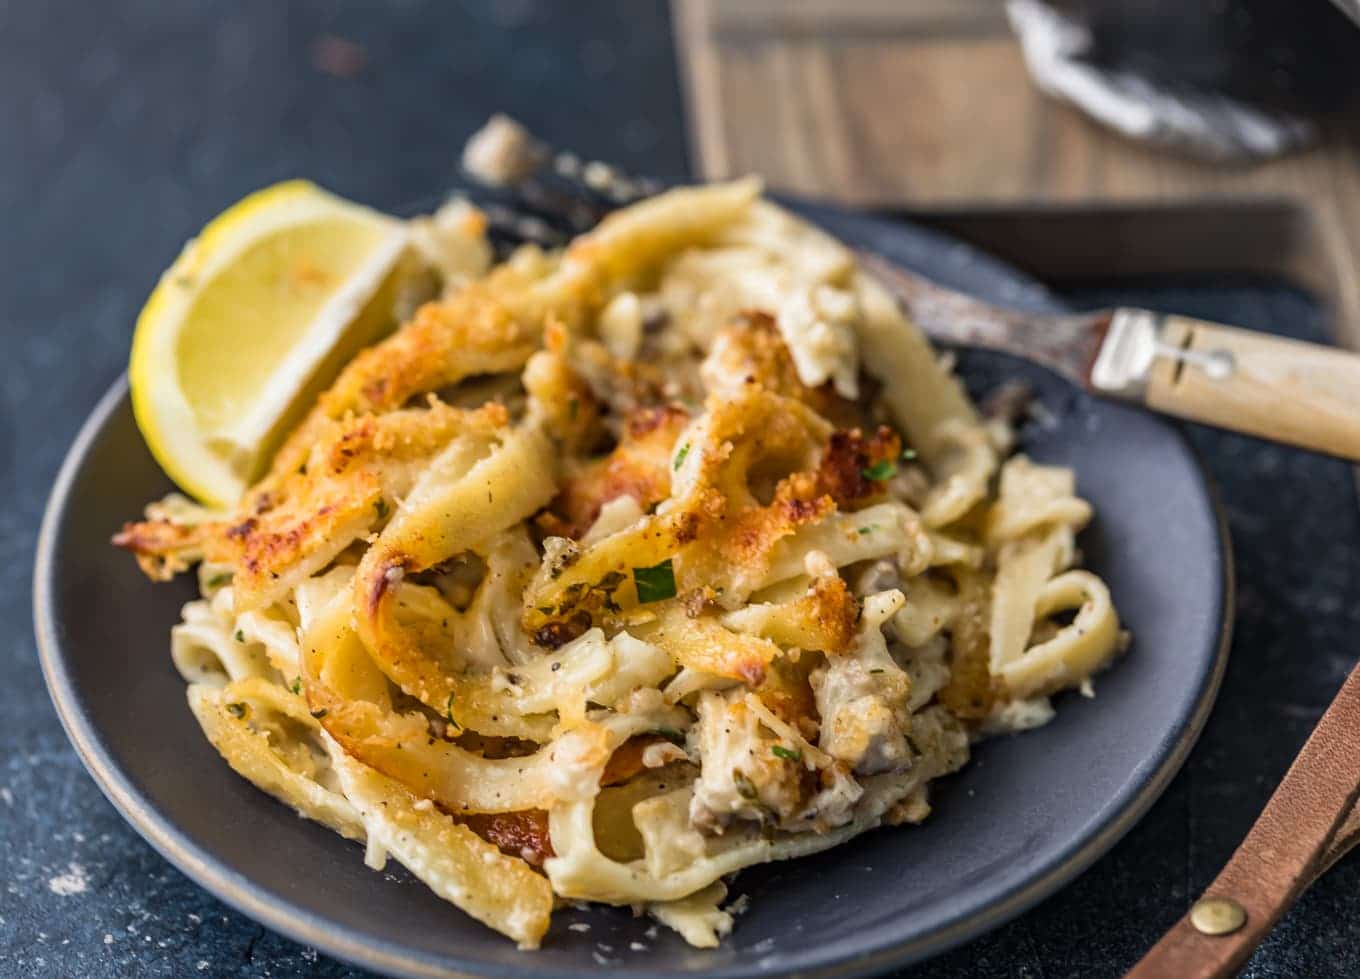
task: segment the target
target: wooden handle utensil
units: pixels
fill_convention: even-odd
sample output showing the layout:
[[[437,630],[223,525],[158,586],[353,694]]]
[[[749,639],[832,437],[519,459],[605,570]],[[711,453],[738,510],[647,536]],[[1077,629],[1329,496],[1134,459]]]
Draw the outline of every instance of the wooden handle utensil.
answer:
[[[1128,308],[1065,315],[1039,314],[997,307],[934,283],[873,252],[860,251],[860,260],[901,302],[909,315],[935,340],[999,350],[1043,364],[1097,395],[1134,402],[1164,413],[1360,462],[1360,355],[1333,348],[1149,310]]]
[[[1360,461],[1360,356],[1340,350],[1178,316],[1166,316],[1162,325],[1160,343],[1172,352],[1154,363],[1147,385],[1145,401],[1153,409],[1176,416]]]

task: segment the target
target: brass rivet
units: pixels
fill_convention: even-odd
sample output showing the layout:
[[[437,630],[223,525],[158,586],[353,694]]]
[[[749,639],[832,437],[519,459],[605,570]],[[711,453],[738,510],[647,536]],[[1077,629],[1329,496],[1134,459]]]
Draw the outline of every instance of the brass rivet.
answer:
[[[1191,909],[1190,918],[1192,924],[1199,933],[1213,936],[1226,935],[1237,931],[1245,924],[1247,917],[1246,911],[1240,904],[1230,898],[1216,897],[1206,897],[1199,900]]]

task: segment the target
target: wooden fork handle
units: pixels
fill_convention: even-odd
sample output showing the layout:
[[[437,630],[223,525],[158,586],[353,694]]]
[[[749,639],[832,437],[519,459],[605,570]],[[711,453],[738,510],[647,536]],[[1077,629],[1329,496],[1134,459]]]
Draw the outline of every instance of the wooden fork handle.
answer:
[[[1357,841],[1360,824],[1354,809],[1360,790],[1360,668],[1350,674],[1250,832],[1202,898],[1128,974],[1127,979],[1214,979],[1236,975],[1259,943],[1308,885]],[[1236,920],[1235,908],[1246,913],[1241,925],[1218,935],[1204,932],[1229,928]]]
[[[1161,334],[1163,350],[1175,352],[1159,358],[1150,375],[1145,398],[1149,407],[1176,416],[1318,451],[1360,462],[1360,354],[1179,316],[1167,316]]]

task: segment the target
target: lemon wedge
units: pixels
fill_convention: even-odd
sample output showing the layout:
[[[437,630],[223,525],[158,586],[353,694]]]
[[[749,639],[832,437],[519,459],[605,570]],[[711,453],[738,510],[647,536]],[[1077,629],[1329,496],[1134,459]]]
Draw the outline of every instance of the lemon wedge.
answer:
[[[132,345],[129,374],[134,415],[148,445],[165,472],[187,492],[209,506],[229,507],[265,468],[278,443],[349,358],[391,328],[393,303],[412,261],[406,226],[400,221],[331,194],[306,181],[294,180],[270,186],[241,200],[209,223],[162,277],[139,316]]]

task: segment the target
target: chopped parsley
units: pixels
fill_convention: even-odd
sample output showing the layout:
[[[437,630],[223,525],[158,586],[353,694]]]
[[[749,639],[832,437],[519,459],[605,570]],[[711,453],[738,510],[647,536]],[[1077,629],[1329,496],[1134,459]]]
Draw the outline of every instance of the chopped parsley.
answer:
[[[380,497],[374,503],[377,519],[381,520],[386,517],[388,513],[388,504],[384,498]]]
[[[290,687],[291,691],[296,695],[300,695],[301,691],[301,680],[300,675],[294,678]]]
[[[676,471],[680,469],[686,458],[690,449],[690,444],[688,442],[681,446],[676,455],[672,468]]]
[[[206,587],[212,589],[219,588],[231,582],[233,577],[233,572],[224,572],[215,575],[208,579],[206,583]]]
[[[653,733],[660,736],[674,744],[683,746],[685,739],[684,735],[677,729],[666,727],[660,727],[655,729]]]
[[[328,711],[326,708],[321,708],[310,712],[312,717],[319,720],[323,718],[327,715]]]
[[[863,477],[872,481],[884,481],[896,474],[896,465],[892,460],[883,459],[860,471]]]
[[[639,603],[644,604],[670,599],[676,596],[677,592],[672,563],[670,558],[652,567],[633,567],[633,578],[637,593]]]
[[[872,534],[877,529],[875,525],[869,525],[858,528],[858,534],[866,536]]]
[[[771,750],[774,755],[784,760],[797,763],[802,761],[802,755],[800,750],[787,748],[782,745],[777,744],[772,746]]]
[[[579,399],[573,396],[568,403],[568,408],[569,420],[573,422],[576,421],[579,413]]]
[[[244,717],[247,711],[247,706],[241,702],[234,702],[226,704],[226,710],[238,719]]]
[[[917,450],[910,448],[906,448],[901,451],[900,459],[903,461],[910,461],[915,460],[918,456]]]
[[[245,643],[245,638],[242,629],[237,629],[234,635],[235,641],[238,643]]]

